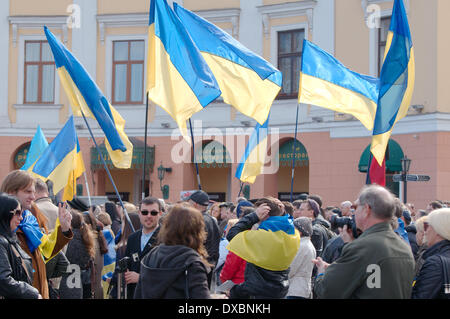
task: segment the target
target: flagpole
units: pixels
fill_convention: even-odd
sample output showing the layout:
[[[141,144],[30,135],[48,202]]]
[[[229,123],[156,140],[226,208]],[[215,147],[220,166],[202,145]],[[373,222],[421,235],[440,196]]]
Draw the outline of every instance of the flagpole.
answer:
[[[129,216],[123,203],[119,193],[108,168],[105,160],[100,149],[99,148],[92,131],[85,116],[84,112],[80,109],[81,113],[88,129],[91,136],[93,140],[98,153],[99,154],[104,167],[112,184],[115,191],[116,195],[118,198],[122,208],[123,208],[124,214],[129,224],[132,231],[133,232],[135,232],[135,230]]]
[[[146,95],[146,103],[145,122],[145,126],[144,145],[144,151],[143,170],[142,190],[141,200],[143,200],[145,197],[145,190],[146,170],[146,165],[147,145],[147,140],[148,120],[148,111],[149,103],[148,92]]]
[[[292,149],[292,162],[291,181],[290,202],[292,203],[293,201],[293,186],[294,180],[295,162],[295,143],[297,140],[297,136],[298,118],[299,108],[299,104],[297,104],[296,117],[295,132],[293,144]]]
[[[191,120],[189,117],[189,121],[191,136],[192,144],[193,156],[194,162],[196,169],[197,179],[199,190],[202,190],[199,173],[198,164],[196,161],[195,152],[194,138],[193,133]]]
[[[92,203],[91,199],[89,186],[88,184],[86,172],[84,171],[83,173],[85,181],[86,189],[88,195],[89,205],[92,206]]]
[[[237,197],[239,198],[241,195],[243,189],[244,183],[245,182],[240,181],[240,189]]]

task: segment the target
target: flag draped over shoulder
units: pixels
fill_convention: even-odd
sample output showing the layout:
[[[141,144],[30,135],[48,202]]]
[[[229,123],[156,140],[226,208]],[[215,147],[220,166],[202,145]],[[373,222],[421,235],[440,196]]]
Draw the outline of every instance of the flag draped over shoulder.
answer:
[[[70,173],[75,169],[77,154],[77,137],[75,129],[73,116],[70,117],[64,126],[55,138],[44,151],[35,164],[31,173],[45,181],[49,179],[53,182],[53,189],[56,194],[68,184]]]
[[[85,172],[85,168],[83,159],[79,142],[77,137],[77,151],[75,159],[75,165],[74,169],[70,172],[67,185],[64,189],[64,191],[62,199],[63,201],[67,201],[72,200],[76,193],[76,180]]]
[[[330,109],[342,113],[351,114],[361,122],[368,130],[372,130],[377,107],[379,79],[357,73],[350,70],[340,63],[339,61],[316,45],[305,39],[303,43],[302,61],[301,68],[299,88],[299,103],[310,104]]]
[[[254,184],[256,177],[262,173],[265,162],[267,152],[268,134],[268,126],[270,114],[263,125],[257,123],[255,128],[251,136],[247,145],[244,153],[240,161],[236,171],[235,177],[244,182],[250,183]]]
[[[300,244],[300,235],[293,225],[292,217],[288,215],[282,216],[273,216],[262,222],[257,230],[250,230],[244,231],[236,235],[228,244],[227,249],[248,262],[265,269],[275,271],[282,271],[288,269],[296,255]]]
[[[149,99],[162,108],[174,119],[185,139],[189,141],[186,122],[192,115],[201,110],[222,94],[214,76],[190,36],[187,30],[169,6],[165,0],[151,0],[148,37],[148,51],[147,92]]]
[[[116,110],[112,107],[94,81],[82,65],[60,41],[49,31],[47,27],[43,27],[53,54],[58,74],[70,102],[74,116],[82,116],[82,113],[86,116],[97,120],[98,123],[105,135],[105,146],[115,167],[120,168],[130,168],[132,159],[133,147],[124,131],[125,121]]]
[[[380,84],[378,102],[373,131],[371,152],[381,167],[389,140],[395,123],[406,116],[411,100],[414,88],[415,76],[415,66],[414,51],[406,12],[402,0],[395,0],[386,45],[385,57],[380,76]]]
[[[267,120],[272,103],[279,92],[282,84],[282,73],[265,60],[248,49],[224,31],[190,11],[174,3],[174,10],[186,28],[214,75],[222,92],[223,101],[233,106],[242,113],[256,120],[262,126]]]
[[[30,170],[39,157],[48,145],[48,143],[46,139],[40,126],[41,125],[38,125],[37,130],[31,142],[27,155],[25,163],[21,168],[21,170]]]

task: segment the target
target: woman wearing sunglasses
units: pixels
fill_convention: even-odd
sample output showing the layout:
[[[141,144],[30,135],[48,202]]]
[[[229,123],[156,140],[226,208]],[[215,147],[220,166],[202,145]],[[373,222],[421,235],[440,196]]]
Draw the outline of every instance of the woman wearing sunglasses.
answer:
[[[32,262],[30,257],[21,249],[16,237],[15,232],[22,219],[22,213],[20,205],[17,199],[9,195],[2,193],[0,196],[0,298],[11,299],[40,299],[42,298],[37,289],[32,286]]]

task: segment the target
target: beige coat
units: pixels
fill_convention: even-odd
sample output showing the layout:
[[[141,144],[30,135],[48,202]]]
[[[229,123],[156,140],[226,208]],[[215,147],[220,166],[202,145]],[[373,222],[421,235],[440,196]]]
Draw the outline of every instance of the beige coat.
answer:
[[[309,237],[301,237],[300,241],[300,245],[296,256],[291,264],[290,268],[289,277],[289,288],[287,296],[293,296],[306,298],[310,298],[312,289],[311,284],[311,279],[314,265],[312,259],[316,258],[316,251]]]

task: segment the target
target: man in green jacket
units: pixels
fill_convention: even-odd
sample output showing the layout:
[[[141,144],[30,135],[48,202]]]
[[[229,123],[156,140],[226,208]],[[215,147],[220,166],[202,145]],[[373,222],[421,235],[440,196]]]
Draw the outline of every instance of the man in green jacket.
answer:
[[[346,299],[354,298],[379,299],[397,299],[410,298],[411,294],[415,263],[410,247],[394,232],[389,223],[393,217],[395,201],[393,196],[386,188],[376,185],[370,185],[363,188],[355,204],[355,219],[356,225],[363,233],[355,240],[346,225],[341,233],[346,244],[342,251],[342,255],[333,264],[327,264],[319,257],[313,260],[318,268],[314,289],[317,298]]]

